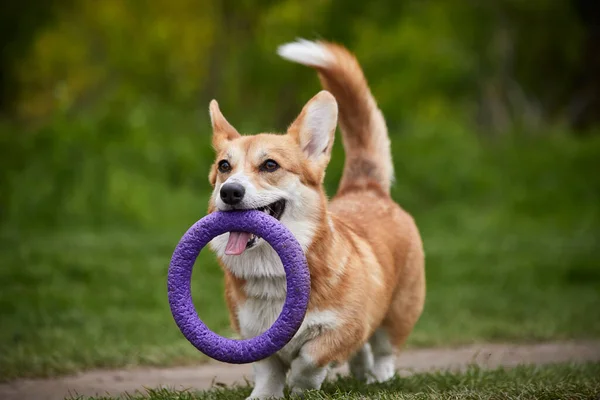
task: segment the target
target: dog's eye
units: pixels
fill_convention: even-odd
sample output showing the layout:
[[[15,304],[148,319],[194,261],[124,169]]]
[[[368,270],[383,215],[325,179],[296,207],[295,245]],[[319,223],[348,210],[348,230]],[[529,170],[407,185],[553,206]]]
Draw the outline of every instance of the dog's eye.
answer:
[[[270,159],[263,162],[264,163],[260,166],[260,170],[263,171],[269,172],[273,172],[279,168],[279,164],[275,161]]]
[[[231,167],[230,163],[226,160],[220,160],[218,164],[218,168],[219,172],[224,173],[231,171]]]

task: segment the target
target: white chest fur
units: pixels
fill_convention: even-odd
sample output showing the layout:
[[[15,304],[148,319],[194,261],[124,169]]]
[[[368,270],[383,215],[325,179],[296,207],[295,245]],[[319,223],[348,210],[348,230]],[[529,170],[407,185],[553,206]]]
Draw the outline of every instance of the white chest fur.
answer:
[[[215,237],[209,245],[221,259],[229,271],[238,277],[247,281],[243,288],[248,299],[238,305],[237,316],[242,336],[246,338],[258,336],[267,330],[275,321],[281,312],[286,295],[286,280],[284,268],[278,255],[268,244],[264,242],[252,249],[247,250],[239,256],[226,256],[224,252],[228,237],[228,233]],[[289,364],[305,343],[315,337],[323,330],[336,328],[339,322],[336,312],[331,310],[313,310],[308,312],[299,330],[293,338],[278,354],[283,361]],[[305,252],[311,243],[315,226],[290,212],[283,216],[282,221],[294,235]]]
[[[271,280],[267,279],[253,280],[247,282],[247,293],[257,293],[260,288],[272,288],[272,292],[265,292],[259,297],[250,297],[238,308],[238,319],[243,337],[247,338],[256,336],[267,330],[275,321],[281,312],[285,296],[285,279]],[[314,338],[322,331],[328,329],[334,329],[338,324],[338,318],[335,312],[330,310],[313,310],[308,312],[300,328],[293,338],[278,354],[284,363],[289,365],[305,343]],[[280,296],[283,291],[283,297]]]
[[[281,312],[287,291],[285,273],[283,266],[278,256],[272,248],[265,243],[238,256],[225,256],[221,257],[228,269],[235,275],[246,280],[243,288],[247,297],[246,301],[238,305],[237,316],[242,336],[246,338],[258,336],[267,330],[275,321]],[[306,342],[314,338],[323,330],[335,328],[338,324],[337,314],[331,310],[313,310],[308,312],[300,328],[294,337],[278,354],[285,363],[289,364]],[[218,252],[220,243],[216,243],[212,246]]]
[[[267,330],[275,321],[281,312],[286,295],[286,280],[281,263],[278,257],[274,259],[269,259],[277,265],[262,265],[261,271],[267,273],[260,276],[246,277],[246,282],[244,286],[244,290],[247,296],[247,300],[238,306],[237,315],[242,336],[246,338],[258,336]],[[335,328],[339,322],[336,313],[330,310],[313,310],[308,312],[299,330],[293,338],[278,354],[285,363],[290,364],[304,344],[318,335],[322,330]],[[259,259],[266,260],[270,258],[263,255]],[[266,249],[272,252],[271,248]]]

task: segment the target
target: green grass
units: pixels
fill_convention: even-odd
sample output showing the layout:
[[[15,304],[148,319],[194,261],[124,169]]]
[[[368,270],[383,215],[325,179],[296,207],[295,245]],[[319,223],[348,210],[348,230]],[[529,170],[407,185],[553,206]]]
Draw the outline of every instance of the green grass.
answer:
[[[92,368],[181,364],[204,359],[181,335],[170,316],[166,293],[166,274],[171,253],[184,230],[205,213],[208,190],[206,171],[211,160],[208,136],[172,135],[168,129],[173,120],[162,121],[156,132],[124,126],[122,122],[66,122],[29,137],[35,142],[15,149],[16,158],[1,183],[8,188],[0,193],[3,222],[0,234],[0,380],[36,376],[48,376]],[[446,126],[437,128],[417,127],[393,138],[397,180],[392,195],[414,215],[423,235],[427,257],[427,300],[424,313],[409,341],[408,346],[432,346],[494,341],[535,341],[600,337],[600,177],[597,172],[600,136],[578,139],[565,135],[515,139],[511,135],[495,143],[478,140],[471,132]],[[194,273],[193,293],[199,314],[212,329],[224,334],[230,333],[223,300],[221,274],[212,254],[207,251],[200,255],[201,266]],[[343,157],[339,139],[325,181],[329,193],[333,193],[340,176]]]
[[[0,332],[0,376],[4,378],[35,375],[51,375],[87,367],[105,367],[141,364],[159,365],[189,362],[200,359],[199,353],[183,338],[172,320],[166,297],[166,274],[170,256],[179,238],[176,234],[148,234],[129,232],[111,232],[95,233],[71,231],[9,240],[4,237],[1,264],[14,266],[0,270],[0,281],[4,283],[0,303],[4,325]],[[211,254],[207,251],[201,254],[202,266],[194,275],[195,302],[203,317],[213,329],[223,332],[227,330],[228,318],[223,308],[221,275]]]
[[[325,383],[321,391],[312,391],[305,393],[304,399],[363,399],[367,398],[384,399],[519,399],[597,399],[600,394],[600,364],[595,363],[587,364],[560,364],[541,367],[521,366],[511,369],[483,370],[474,366],[461,373],[445,372],[421,373],[405,377],[397,377],[383,384],[366,385],[348,377],[341,377],[336,380]],[[246,385],[232,388],[217,388],[209,391],[199,392],[189,391],[151,390],[144,394],[130,395],[124,398],[131,400],[177,400],[242,399],[249,395],[251,388]],[[111,400],[111,397],[75,398],[82,400]]]
[[[22,376],[43,376],[96,367],[106,368],[140,364],[161,365],[194,362],[203,358],[181,335],[170,316],[166,294],[166,272],[171,253],[181,233],[101,232],[71,232],[3,238],[0,263],[12,267],[0,269],[0,307],[4,326],[0,331],[0,375],[6,379]],[[425,311],[409,342],[409,346],[449,345],[488,341],[530,341],[600,336],[598,272],[593,263],[600,255],[592,232],[569,234],[569,240],[563,237],[564,231],[547,231],[531,237],[526,233],[511,232],[510,239],[500,240],[501,232],[491,228],[487,233],[462,227],[460,235],[442,224],[434,225],[423,232],[427,246],[428,297]],[[212,254],[204,250],[195,271],[193,285],[194,299],[199,313],[212,329],[228,334],[228,319],[223,302],[221,273]]]

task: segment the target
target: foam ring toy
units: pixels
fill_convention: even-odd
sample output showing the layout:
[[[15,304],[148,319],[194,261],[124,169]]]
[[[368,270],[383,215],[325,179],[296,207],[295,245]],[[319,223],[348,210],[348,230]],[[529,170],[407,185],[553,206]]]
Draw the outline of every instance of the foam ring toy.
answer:
[[[288,229],[275,218],[263,212],[254,210],[215,212],[208,215],[198,221],[184,234],[173,253],[168,272],[168,298],[172,314],[176,323],[186,339],[205,355],[220,361],[235,364],[251,363],[268,357],[283,348],[292,338],[301,326],[307,310],[310,292],[310,276],[306,259],[299,243]],[[286,274],[287,294],[281,313],[272,326],[263,334],[249,339],[239,340],[225,338],[211,331],[199,317],[192,302],[191,291],[191,277],[194,264],[200,252],[214,237],[230,231],[252,233],[266,240],[278,254],[282,262]]]

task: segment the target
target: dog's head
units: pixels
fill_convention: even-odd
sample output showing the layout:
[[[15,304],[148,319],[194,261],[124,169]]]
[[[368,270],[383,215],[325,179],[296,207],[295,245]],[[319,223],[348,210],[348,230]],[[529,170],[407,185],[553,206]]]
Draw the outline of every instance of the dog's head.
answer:
[[[306,104],[300,114],[284,134],[263,133],[255,135],[241,135],[223,116],[216,101],[212,101],[209,108],[213,131],[213,146],[216,152],[216,158],[208,177],[214,189],[210,200],[209,211],[241,209],[256,209],[270,214],[282,222],[296,237],[305,249],[309,246],[316,227],[324,216],[325,206],[325,197],[322,187],[325,170],[330,158],[337,121],[338,108],[335,99],[329,92],[321,91]],[[247,233],[235,232],[218,236],[210,244],[220,257],[248,253],[265,246],[263,240]]]

